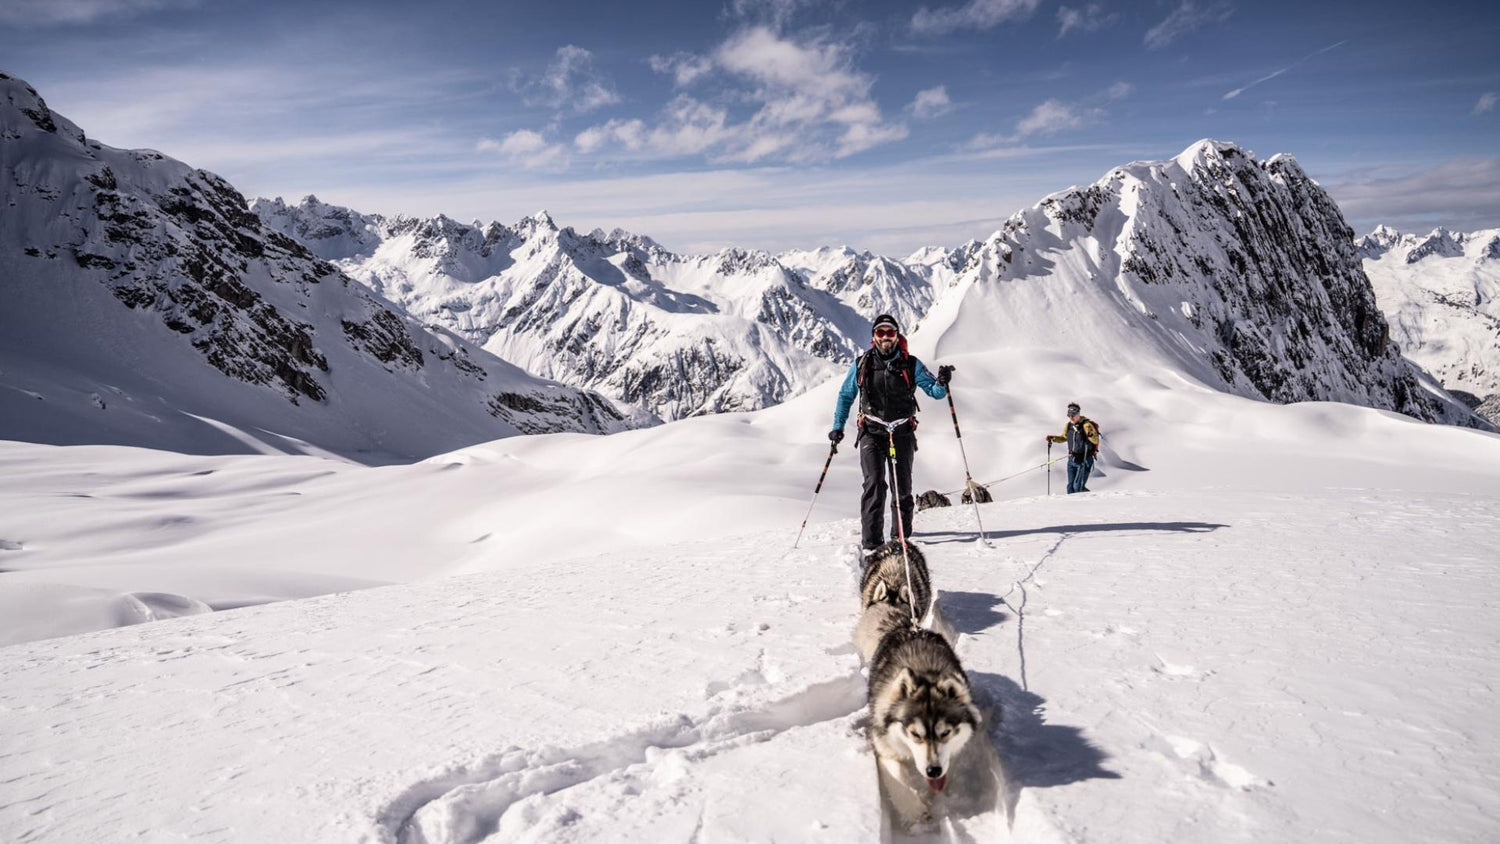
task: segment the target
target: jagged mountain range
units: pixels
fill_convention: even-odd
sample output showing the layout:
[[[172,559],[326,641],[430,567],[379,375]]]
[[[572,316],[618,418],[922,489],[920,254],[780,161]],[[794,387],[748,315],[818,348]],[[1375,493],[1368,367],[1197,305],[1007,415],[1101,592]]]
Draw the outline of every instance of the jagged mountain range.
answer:
[[[120,442],[189,451],[326,449],[369,459],[405,459],[497,436],[560,430],[606,432],[665,419],[771,405],[840,373],[867,341],[870,317],[888,310],[914,328],[936,308],[961,309],[958,320],[983,319],[1007,344],[1065,348],[1111,364],[1125,334],[1152,338],[1150,358],[1123,364],[1170,367],[1215,388],[1274,401],[1337,400],[1390,409],[1430,421],[1484,425],[1400,354],[1359,261],[1379,261],[1375,241],[1358,245],[1332,200],[1287,155],[1260,161],[1234,144],[1202,141],[1172,160],[1126,164],[1089,187],[1060,192],[1013,216],[992,237],[953,249],[925,248],[902,261],[843,248],[769,254],[732,248],[713,255],[678,255],[642,235],[561,228],[544,212],[509,225],[370,215],[318,202],[246,201],[222,179],[148,150],[116,150],[88,138],[19,80],[4,75],[0,151],[6,213],[0,232],[0,260],[10,277],[0,315],[0,437],[56,442]],[[1406,267],[1495,249],[1476,236],[1447,236],[1403,245]],[[976,287],[1007,291],[997,300],[965,295]]]
[[[24,81],[0,73],[0,266],[5,274],[0,322],[0,438],[62,443],[108,442],[192,451],[328,451],[370,462],[413,459],[500,436],[556,431],[605,433],[655,420],[620,409],[600,395],[536,378],[442,329],[429,330],[287,236],[263,226],[241,195],[223,179],[150,150],[121,150],[99,143],[54,111]]]
[[[1500,229],[1455,233],[1439,227],[1426,235],[1405,234],[1383,225],[1357,241],[1357,248],[1384,313],[1389,317],[1394,338],[1407,356],[1437,377],[1448,391],[1476,408],[1477,414],[1500,423]]]
[[[941,260],[912,264],[844,248],[771,254],[732,248],[713,255],[676,255],[649,238],[622,231],[581,233],[558,225],[544,211],[511,225],[365,214],[308,197],[293,206],[278,198],[251,202],[264,224],[293,238],[425,322],[443,326],[533,373],[603,393],[666,419],[771,406],[843,370],[867,343],[870,320],[882,311],[894,314],[911,329],[953,275]]]
[[[1137,162],[1115,169],[1091,186],[1060,192],[1011,217],[973,253],[959,274],[959,285],[997,288],[993,307],[969,307],[959,320],[982,319],[1014,345],[1053,346],[1118,369],[1118,349],[1141,348],[1138,337],[1152,338],[1153,353],[1129,364],[1139,371],[1165,369],[1186,373],[1217,389],[1276,402],[1331,400],[1393,410],[1428,421],[1485,426],[1400,353],[1363,271],[1351,232],[1334,201],[1287,155],[1261,161],[1234,144],[1204,140],[1169,161]],[[1039,310],[1057,308],[1059,285],[1066,289],[1067,311],[1040,318]],[[958,347],[939,345],[938,352],[962,352]]]

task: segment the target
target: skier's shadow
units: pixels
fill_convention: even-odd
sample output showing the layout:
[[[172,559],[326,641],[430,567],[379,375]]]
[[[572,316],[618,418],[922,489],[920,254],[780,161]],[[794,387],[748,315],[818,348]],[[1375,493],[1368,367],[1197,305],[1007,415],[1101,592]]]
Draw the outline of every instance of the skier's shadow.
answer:
[[[1114,531],[1135,531],[1203,533],[1230,526],[1225,524],[1200,522],[1123,522],[1111,523],[1060,525],[1008,531],[985,531],[984,539],[994,540],[1039,534],[1066,534],[1070,535]],[[975,542],[978,536],[977,531],[913,531],[913,537],[919,537],[927,544],[941,544],[953,542]]]
[[[1005,605],[1000,597],[992,593],[940,590],[936,601],[941,609],[944,617],[958,633],[974,635],[1004,622],[1011,615],[996,608]]]
[[[968,674],[976,702],[987,714],[989,736],[998,754],[1003,771],[1005,807],[1009,818],[1014,819],[1015,808],[1023,789],[1061,786],[1089,779],[1120,779],[1121,775],[1104,767],[1108,754],[1084,737],[1082,728],[1047,723],[1045,716],[1045,699],[1022,688],[1007,676],[994,673],[972,671]]]

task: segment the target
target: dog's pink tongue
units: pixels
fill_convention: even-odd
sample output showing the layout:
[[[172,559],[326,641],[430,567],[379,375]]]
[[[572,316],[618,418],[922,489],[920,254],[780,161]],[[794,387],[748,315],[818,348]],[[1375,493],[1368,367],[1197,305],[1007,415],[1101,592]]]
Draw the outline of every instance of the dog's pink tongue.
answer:
[[[930,789],[936,792],[941,792],[945,789],[947,781],[946,774],[936,778],[925,778]]]

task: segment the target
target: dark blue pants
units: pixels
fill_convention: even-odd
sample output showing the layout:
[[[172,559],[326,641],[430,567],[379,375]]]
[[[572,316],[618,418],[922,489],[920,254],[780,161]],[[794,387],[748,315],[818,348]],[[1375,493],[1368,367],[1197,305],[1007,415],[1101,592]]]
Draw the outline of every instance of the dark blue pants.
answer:
[[[1070,454],[1067,465],[1068,481],[1067,492],[1070,494],[1085,491],[1087,481],[1094,462],[1094,457],[1083,454]]]

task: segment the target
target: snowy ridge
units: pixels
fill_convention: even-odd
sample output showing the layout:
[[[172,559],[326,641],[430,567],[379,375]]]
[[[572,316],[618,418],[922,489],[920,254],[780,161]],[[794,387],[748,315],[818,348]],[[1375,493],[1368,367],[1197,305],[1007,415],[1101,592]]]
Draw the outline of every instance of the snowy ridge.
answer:
[[[1233,144],[1203,140],[1169,162],[1137,162],[1114,170],[1091,187],[1060,192],[1013,216],[976,251],[958,281],[968,289],[954,318],[971,338],[983,323],[1016,345],[1060,348],[1113,372],[1171,367],[1217,389],[1278,402],[1338,401],[1397,411],[1425,421],[1485,425],[1400,354],[1361,267],[1348,227],[1330,197],[1287,155],[1260,161]],[[1055,320],[1035,320],[1039,308],[1065,307]],[[939,351],[965,351],[964,346],[940,342]]]
[[[1463,233],[1437,229],[1425,236],[1410,235],[1382,225],[1355,243],[1379,301],[1390,322],[1394,339],[1406,355],[1440,380],[1446,389],[1465,400],[1479,415],[1500,424],[1500,229]]]
[[[112,442],[199,452],[263,451],[332,452],[367,460],[410,459],[511,434],[559,431],[606,432],[651,420],[629,417],[598,395],[537,379],[441,329],[430,332],[291,239],[263,226],[228,182],[150,150],[116,150],[89,139],[18,79],[0,73],[0,181],[7,210],[0,225],[0,263],[7,275],[0,321],[0,436],[52,443]]]
[[[779,255],[729,248],[716,255],[678,256],[646,237],[622,231],[579,233],[542,212],[512,224],[464,224],[448,218],[383,218],[325,205],[310,196],[292,207],[279,198],[251,203],[266,224],[294,238],[428,323],[441,325],[536,374],[600,392],[669,420],[711,412],[750,410],[776,404],[843,370],[868,341],[869,320],[888,311],[913,328],[933,300],[933,273],[868,253],[828,249]]]

